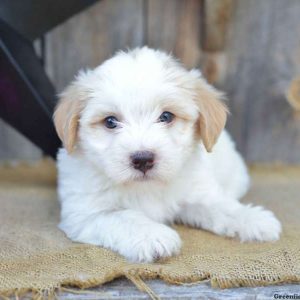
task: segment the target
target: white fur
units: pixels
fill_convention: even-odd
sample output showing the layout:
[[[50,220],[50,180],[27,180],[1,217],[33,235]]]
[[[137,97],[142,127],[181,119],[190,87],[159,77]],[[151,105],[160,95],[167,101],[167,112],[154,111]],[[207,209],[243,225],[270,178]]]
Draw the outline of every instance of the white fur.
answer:
[[[144,47],[127,53],[121,52],[94,70],[80,73],[73,84],[88,98],[81,115],[76,149],[69,155],[65,149],[59,149],[57,166],[59,173],[58,188],[61,205],[61,220],[60,227],[71,240],[107,247],[121,254],[131,261],[150,262],[158,258],[172,255],[180,252],[181,242],[180,237],[168,224],[178,222],[205,229],[224,236],[237,237],[244,241],[276,241],[281,231],[281,225],[272,213],[262,208],[241,204],[238,200],[248,191],[249,179],[246,167],[227,132],[223,131],[211,153],[207,153],[200,140],[196,142],[194,128],[199,112],[191,98],[189,82],[196,78],[205,82],[198,71],[187,71],[168,55]],[[131,167],[129,157],[131,153],[140,150],[152,150],[157,156],[154,168],[147,172],[147,177]],[[191,117],[188,122],[177,118],[172,126],[158,123],[157,119],[164,109],[169,111],[175,105]],[[120,128],[111,130],[104,127],[100,120],[109,115],[115,115],[119,117],[121,124]],[[178,78],[184,79],[185,90],[178,85]],[[99,117],[99,124],[91,127],[91,120],[96,122]]]

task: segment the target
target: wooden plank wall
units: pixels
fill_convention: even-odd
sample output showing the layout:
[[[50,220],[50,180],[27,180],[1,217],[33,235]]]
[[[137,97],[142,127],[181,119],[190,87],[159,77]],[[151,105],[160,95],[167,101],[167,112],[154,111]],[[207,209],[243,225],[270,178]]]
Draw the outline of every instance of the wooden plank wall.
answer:
[[[292,79],[300,74],[300,0],[294,0],[125,0],[102,0],[85,11],[75,16],[46,35],[45,39],[46,49],[44,57],[47,71],[59,93],[79,69],[96,66],[109,57],[117,50],[145,45],[170,51],[180,58],[187,67],[200,67],[209,80],[228,94],[228,103],[232,113],[229,120],[228,127],[236,139],[238,147],[249,162],[273,162],[300,163],[300,116],[286,100],[285,94]],[[0,160],[3,152],[0,144]],[[13,145],[15,141],[10,139],[9,143]],[[0,122],[0,133],[3,126]]]
[[[280,161],[291,163],[300,163],[300,120],[299,115],[286,100],[285,94],[293,78],[300,75],[300,0],[253,0],[241,1],[237,0],[235,5],[234,12],[227,37],[226,54],[227,59],[226,78],[223,84],[230,98],[230,106],[232,113],[229,124],[229,128],[234,135],[240,148],[250,162]]]

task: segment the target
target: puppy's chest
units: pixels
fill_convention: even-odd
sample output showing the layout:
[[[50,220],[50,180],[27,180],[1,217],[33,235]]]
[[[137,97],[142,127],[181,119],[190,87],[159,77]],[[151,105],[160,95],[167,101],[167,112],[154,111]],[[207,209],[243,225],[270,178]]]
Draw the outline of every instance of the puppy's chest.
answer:
[[[143,212],[147,216],[152,219],[159,222],[172,222],[179,211],[181,203],[182,203],[184,196],[182,191],[171,189],[161,189],[156,187],[142,191],[132,191],[124,192],[120,193],[119,198],[119,203],[122,208],[128,209],[132,209],[137,210]]]

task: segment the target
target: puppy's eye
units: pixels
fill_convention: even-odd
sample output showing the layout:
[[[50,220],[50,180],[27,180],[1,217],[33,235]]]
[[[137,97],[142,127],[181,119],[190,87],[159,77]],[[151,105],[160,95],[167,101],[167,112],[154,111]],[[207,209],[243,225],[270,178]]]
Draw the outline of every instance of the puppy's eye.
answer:
[[[104,119],[104,124],[107,128],[112,129],[116,128],[117,127],[118,119],[116,117],[112,116],[109,116]]]
[[[159,122],[164,122],[168,123],[172,122],[173,118],[174,120],[175,115],[170,112],[166,111],[162,113],[159,118]]]

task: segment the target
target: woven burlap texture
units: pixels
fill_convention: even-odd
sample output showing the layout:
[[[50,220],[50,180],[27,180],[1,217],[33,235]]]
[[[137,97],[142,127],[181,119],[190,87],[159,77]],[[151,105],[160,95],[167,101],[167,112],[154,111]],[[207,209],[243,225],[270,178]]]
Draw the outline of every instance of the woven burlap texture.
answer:
[[[283,233],[280,241],[273,243],[241,243],[237,240],[221,237],[205,231],[180,226],[176,227],[183,241],[183,247],[180,255],[152,264],[132,264],[109,250],[94,246],[71,242],[57,227],[59,219],[59,206],[57,202],[55,164],[50,161],[44,161],[34,165],[4,166],[0,169],[0,295],[6,296],[29,291],[49,293],[64,286],[70,285],[85,288],[105,283],[121,276],[125,276],[142,288],[143,279],[159,278],[169,283],[179,284],[196,282],[209,278],[212,286],[224,288],[239,286],[253,286],[289,282],[300,282],[300,169],[295,168],[261,167],[252,168],[253,186],[245,201],[262,204],[275,212],[283,224]]]

